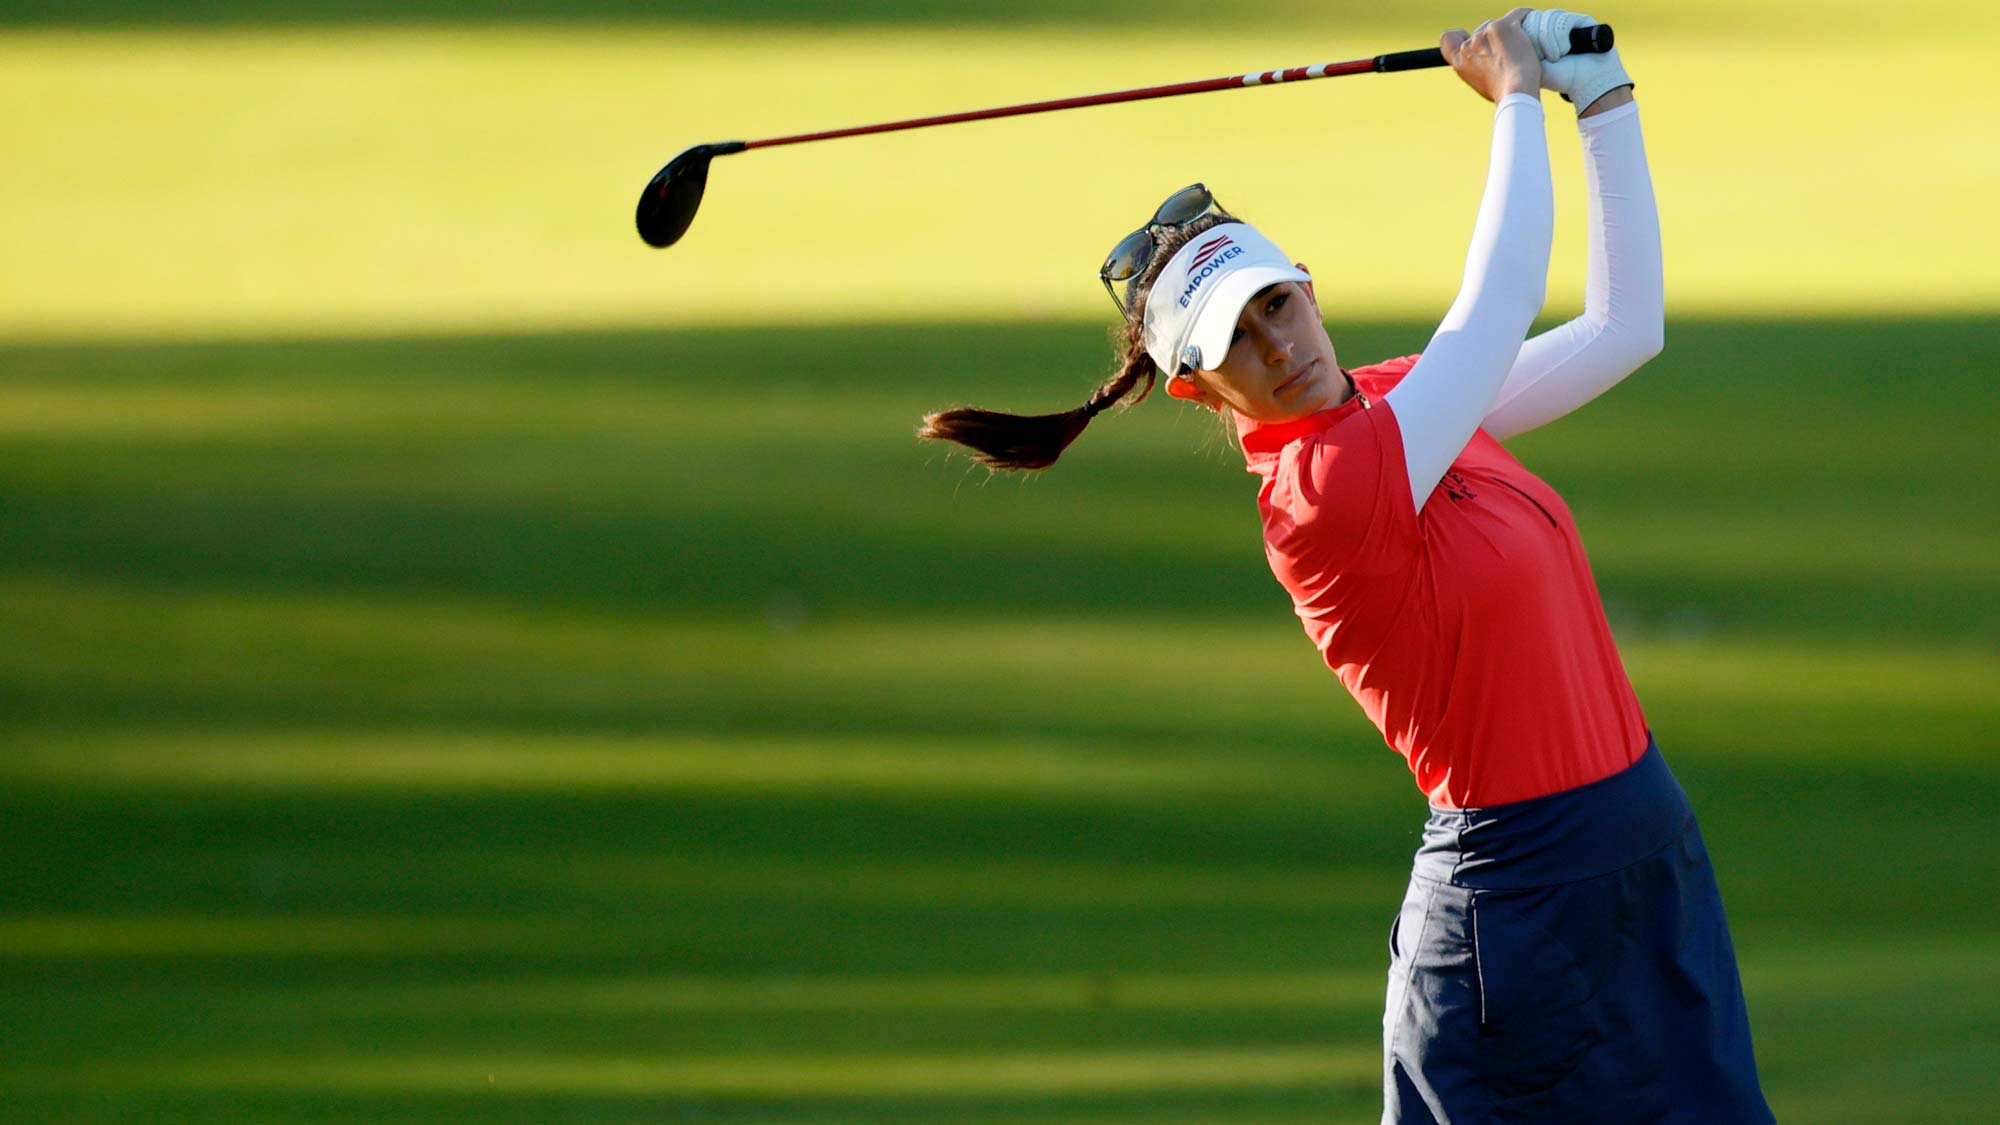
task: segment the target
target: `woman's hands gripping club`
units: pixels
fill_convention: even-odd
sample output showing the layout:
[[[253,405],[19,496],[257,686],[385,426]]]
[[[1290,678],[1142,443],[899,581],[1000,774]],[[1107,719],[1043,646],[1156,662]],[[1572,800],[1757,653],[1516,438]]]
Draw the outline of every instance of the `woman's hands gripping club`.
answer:
[[[1542,87],[1554,91],[1575,105],[1579,114],[1585,113],[1607,93],[1633,84],[1615,48],[1601,53],[1581,53],[1571,50],[1571,36],[1576,29],[1594,26],[1597,21],[1586,15],[1554,9],[1532,11],[1523,22],[1523,28],[1537,47],[1543,61]]]
[[[1523,28],[1523,21],[1534,9],[1515,8],[1497,19],[1485,21],[1469,34],[1461,29],[1450,29],[1440,36],[1439,49],[1458,76],[1483,97],[1496,104],[1510,94],[1518,92],[1538,97],[1542,82],[1542,63],[1537,47]]]

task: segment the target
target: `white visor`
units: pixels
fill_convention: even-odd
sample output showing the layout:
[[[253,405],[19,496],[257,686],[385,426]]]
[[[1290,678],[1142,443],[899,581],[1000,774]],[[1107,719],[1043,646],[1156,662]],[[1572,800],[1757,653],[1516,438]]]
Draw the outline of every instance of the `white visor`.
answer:
[[[1145,347],[1161,371],[1171,376],[1183,367],[1210,371],[1220,366],[1227,355],[1239,315],[1246,303],[1260,291],[1278,282],[1310,280],[1278,247],[1246,223],[1229,223],[1216,226],[1193,237],[1166,265],[1148,293],[1143,322]]]

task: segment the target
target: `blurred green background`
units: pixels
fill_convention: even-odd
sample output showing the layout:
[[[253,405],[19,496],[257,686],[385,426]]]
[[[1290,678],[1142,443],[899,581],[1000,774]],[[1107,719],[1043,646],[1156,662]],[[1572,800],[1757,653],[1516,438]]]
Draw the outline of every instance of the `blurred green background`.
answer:
[[[291,3],[0,3],[0,482],[0,1117],[9,1121],[1372,1122],[1386,935],[1424,810],[1407,774],[1306,644],[1259,552],[1251,477],[1208,419],[1163,399],[1101,423],[1050,474],[999,478],[909,436],[922,412],[962,401],[1035,411],[1074,404],[1109,367],[1097,258],[1170,190],[1200,178],[1315,268],[1334,341],[1349,364],[1417,350],[1453,294],[1483,170],[1487,114],[1442,72],[1314,83],[745,154],[717,162],[700,219],[672,251],[645,250],[629,225],[638,188],[679,147],[1406,49],[1496,12],[1444,4],[1215,11],[1187,0],[1036,2],[971,14],[949,4]],[[1572,502],[1645,711],[1701,813],[1732,915],[1768,1094],[1783,1121],[1987,1121],[2000,1101],[2000,920],[1990,831],[2000,800],[2000,473],[1995,470],[2000,158],[1983,55],[2000,21],[1975,5],[1640,3],[1603,10],[1638,81],[1667,240],[1668,351],[1609,397],[1513,446]],[[1582,177],[1566,106],[1549,99],[1560,225],[1548,318],[1572,315],[1582,280]]]

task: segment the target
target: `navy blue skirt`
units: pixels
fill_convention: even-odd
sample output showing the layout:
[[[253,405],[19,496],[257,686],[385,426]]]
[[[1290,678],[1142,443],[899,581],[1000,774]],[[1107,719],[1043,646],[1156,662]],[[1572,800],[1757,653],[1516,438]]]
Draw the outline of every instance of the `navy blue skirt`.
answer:
[[[1759,1087],[1738,971],[1712,869],[1687,798],[1654,744],[1625,771],[1575,790],[1512,804],[1432,812],[1390,941],[1392,957],[1384,1021],[1386,1123],[1449,1125],[1509,1122],[1729,1125],[1774,1121]]]

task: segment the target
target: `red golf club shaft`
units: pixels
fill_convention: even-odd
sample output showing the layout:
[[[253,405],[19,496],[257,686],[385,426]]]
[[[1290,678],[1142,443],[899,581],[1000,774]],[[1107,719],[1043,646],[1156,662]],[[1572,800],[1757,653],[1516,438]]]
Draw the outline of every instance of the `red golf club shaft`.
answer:
[[[1325,77],[1372,72],[1376,69],[1374,58],[1252,73],[1089,95],[1071,97],[862,126],[743,142],[746,149],[845,137],[1067,109]]]
[[[1366,73],[1378,73],[1446,66],[1441,50],[1433,48],[1384,54],[1370,58],[1263,71],[1119,91],[1057,99],[841,129],[741,142],[742,150],[902,130],[1115,103]],[[1607,24],[1572,29],[1571,51],[1581,53],[1607,52],[1613,44],[1613,32]]]

